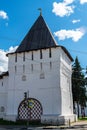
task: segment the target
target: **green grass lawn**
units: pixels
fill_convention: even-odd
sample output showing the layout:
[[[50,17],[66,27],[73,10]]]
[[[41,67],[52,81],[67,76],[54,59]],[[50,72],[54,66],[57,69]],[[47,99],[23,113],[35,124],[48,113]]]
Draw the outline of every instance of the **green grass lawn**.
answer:
[[[81,117],[80,116],[78,120],[80,121],[84,121],[87,120],[87,117],[82,117],[84,118]]]

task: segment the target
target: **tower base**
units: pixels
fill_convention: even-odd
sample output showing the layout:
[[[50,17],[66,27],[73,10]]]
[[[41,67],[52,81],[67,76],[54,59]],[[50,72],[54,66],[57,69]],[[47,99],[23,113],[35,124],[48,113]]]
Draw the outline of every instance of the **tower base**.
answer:
[[[74,115],[42,115],[41,119],[41,123],[46,124],[59,125],[67,125],[71,123],[72,122],[76,122],[77,120],[77,115],[73,114]]]

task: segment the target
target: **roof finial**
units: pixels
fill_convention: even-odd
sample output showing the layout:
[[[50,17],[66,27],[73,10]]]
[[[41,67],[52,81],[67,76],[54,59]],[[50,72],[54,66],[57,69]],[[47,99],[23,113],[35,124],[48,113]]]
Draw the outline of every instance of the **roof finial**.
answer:
[[[42,9],[40,8],[37,9],[40,11],[40,15],[42,15]]]

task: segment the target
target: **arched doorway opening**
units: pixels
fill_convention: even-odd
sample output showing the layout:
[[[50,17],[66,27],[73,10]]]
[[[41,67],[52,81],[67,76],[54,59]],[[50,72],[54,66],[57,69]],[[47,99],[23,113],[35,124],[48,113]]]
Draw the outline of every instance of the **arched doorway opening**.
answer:
[[[38,120],[40,121],[41,120],[41,116],[43,112],[41,103],[37,100],[33,98],[28,98],[24,100],[20,103],[20,104],[18,108],[18,119],[21,120],[29,120],[30,121],[35,120],[33,121]]]

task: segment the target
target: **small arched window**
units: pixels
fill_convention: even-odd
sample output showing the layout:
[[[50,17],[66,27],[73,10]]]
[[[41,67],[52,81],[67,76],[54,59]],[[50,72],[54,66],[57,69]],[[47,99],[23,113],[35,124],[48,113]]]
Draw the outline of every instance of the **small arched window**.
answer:
[[[4,112],[5,110],[4,106],[1,106],[1,112]]]

